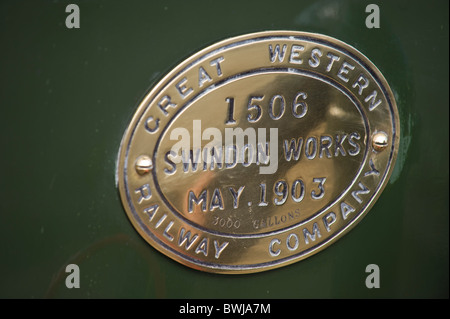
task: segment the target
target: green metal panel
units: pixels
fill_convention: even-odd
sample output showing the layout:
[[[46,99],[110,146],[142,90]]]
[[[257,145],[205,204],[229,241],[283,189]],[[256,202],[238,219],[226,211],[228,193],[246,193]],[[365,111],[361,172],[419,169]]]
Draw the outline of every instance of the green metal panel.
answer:
[[[448,216],[449,212],[448,73],[449,68],[448,31],[448,1],[266,1],[106,1],[73,1],[80,6],[81,28],[68,30],[65,25],[67,1],[1,1],[0,6],[0,104],[1,115],[0,200],[0,298],[378,298],[448,298]],[[122,135],[143,94],[170,69],[197,50],[228,37],[262,30],[292,30],[322,33],[346,42],[365,54],[384,74],[396,96],[401,119],[401,145],[394,173],[386,189],[372,210],[354,230],[319,254],[287,267],[251,275],[213,275],[190,269],[171,260],[145,243],[129,222],[122,207],[115,184],[115,162]],[[68,289],[65,285],[65,266],[72,263],[78,264],[81,272],[80,289]],[[381,26],[378,30],[365,28],[366,6],[375,2],[380,6]],[[365,266],[373,263],[380,266],[381,288],[367,289]]]

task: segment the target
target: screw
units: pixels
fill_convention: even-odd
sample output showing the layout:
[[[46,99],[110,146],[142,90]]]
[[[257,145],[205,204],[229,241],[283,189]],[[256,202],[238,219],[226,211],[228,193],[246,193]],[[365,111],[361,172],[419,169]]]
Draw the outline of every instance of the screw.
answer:
[[[153,169],[153,165],[152,161],[150,157],[146,155],[142,155],[137,158],[135,166],[136,170],[139,175],[143,175],[147,174]]]
[[[372,142],[372,146],[375,151],[380,152],[384,150],[388,145],[388,135],[384,132],[383,132],[379,131],[381,132],[377,132],[373,135]]]

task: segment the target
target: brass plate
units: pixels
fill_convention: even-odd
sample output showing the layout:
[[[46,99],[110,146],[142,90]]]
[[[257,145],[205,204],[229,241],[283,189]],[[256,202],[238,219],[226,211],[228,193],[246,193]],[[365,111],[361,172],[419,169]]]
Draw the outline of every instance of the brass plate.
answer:
[[[378,198],[390,176],[397,153],[399,140],[399,119],[394,97],[383,75],[367,58],[351,46],[327,36],[302,32],[275,31],[250,34],[229,39],[203,49],[176,67],[154,86],[140,104],[123,138],[118,158],[117,183],[126,212],[136,230],[155,248],[181,263],[199,270],[220,273],[246,273],[262,271],[290,264],[315,254],[334,242],[359,222]]]

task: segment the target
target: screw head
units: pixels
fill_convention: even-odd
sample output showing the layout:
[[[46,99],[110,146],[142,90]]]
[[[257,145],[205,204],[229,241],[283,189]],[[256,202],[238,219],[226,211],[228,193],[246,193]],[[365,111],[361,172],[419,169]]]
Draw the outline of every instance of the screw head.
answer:
[[[143,175],[147,174],[153,169],[153,165],[152,161],[150,157],[146,155],[142,155],[137,158],[135,166],[136,170],[139,175]]]
[[[383,132],[379,131],[381,132],[377,132],[373,135],[372,142],[372,146],[375,151],[379,152],[384,150],[388,145],[388,135],[384,132]]]

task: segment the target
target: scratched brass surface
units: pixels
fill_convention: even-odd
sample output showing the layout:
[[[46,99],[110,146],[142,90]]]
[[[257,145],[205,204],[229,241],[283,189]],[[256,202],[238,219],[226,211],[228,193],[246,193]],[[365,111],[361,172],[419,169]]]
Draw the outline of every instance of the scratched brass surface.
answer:
[[[123,139],[118,160],[118,184],[125,209],[135,228],[151,245],[179,262],[200,270],[224,273],[245,273],[266,270],[301,260],[323,249],[338,239],[358,222],[375,202],[389,178],[398,149],[400,127],[395,99],[385,79],[372,63],[355,49],[333,38],[316,34],[287,31],[272,31],[246,35],[225,40],[200,51],[176,67],[156,85],[142,101]],[[143,174],[141,162],[152,168]],[[376,142],[373,137],[381,134],[385,139]]]

